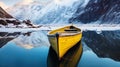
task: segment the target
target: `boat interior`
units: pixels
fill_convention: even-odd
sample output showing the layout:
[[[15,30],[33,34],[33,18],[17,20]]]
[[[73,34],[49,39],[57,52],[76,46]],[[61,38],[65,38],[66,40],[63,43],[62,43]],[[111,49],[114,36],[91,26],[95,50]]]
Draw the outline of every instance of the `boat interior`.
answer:
[[[81,30],[80,29],[73,26],[66,26],[66,27],[58,29],[55,30],[50,32],[49,34],[53,35],[58,34],[60,35],[58,36],[65,36],[70,35],[74,35],[81,32]]]

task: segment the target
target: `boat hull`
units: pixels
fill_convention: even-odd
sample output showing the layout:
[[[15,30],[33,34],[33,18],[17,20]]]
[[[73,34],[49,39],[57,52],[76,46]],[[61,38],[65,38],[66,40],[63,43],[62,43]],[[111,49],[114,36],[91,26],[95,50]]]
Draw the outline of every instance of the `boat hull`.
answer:
[[[78,32],[73,35],[70,34],[70,33],[66,35],[55,34],[53,35],[48,35],[48,38],[50,43],[52,47],[55,51],[57,54],[60,60],[63,56],[64,56],[67,51],[74,46],[76,45],[74,44],[76,44],[80,41],[81,41],[82,36],[82,32]],[[65,27],[63,28],[59,29],[58,30],[58,31],[63,32],[63,31]],[[66,28],[70,28],[68,27],[66,27]],[[51,31],[54,32],[56,31]]]
[[[59,53],[59,57],[62,58],[67,51],[74,46],[76,45],[74,44],[76,44],[81,40],[82,34],[80,33],[72,36],[60,36],[58,39],[58,43]]]

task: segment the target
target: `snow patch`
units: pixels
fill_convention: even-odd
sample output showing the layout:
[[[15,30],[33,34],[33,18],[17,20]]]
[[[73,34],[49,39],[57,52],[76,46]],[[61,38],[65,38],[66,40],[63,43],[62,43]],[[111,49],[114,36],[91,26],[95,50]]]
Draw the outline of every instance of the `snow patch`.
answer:
[[[62,6],[67,6],[68,7],[73,5],[75,3],[73,2],[78,2],[78,0],[54,0],[55,4]]]

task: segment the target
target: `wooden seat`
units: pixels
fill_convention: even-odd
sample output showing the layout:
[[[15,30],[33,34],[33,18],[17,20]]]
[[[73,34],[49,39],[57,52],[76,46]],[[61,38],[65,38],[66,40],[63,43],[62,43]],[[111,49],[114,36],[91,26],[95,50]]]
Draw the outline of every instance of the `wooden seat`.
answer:
[[[65,31],[78,31],[75,29],[65,29]]]

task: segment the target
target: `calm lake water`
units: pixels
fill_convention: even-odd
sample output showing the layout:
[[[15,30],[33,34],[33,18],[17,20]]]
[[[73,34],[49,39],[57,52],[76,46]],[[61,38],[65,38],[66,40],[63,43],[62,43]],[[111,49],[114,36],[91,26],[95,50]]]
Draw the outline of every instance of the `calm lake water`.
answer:
[[[119,45],[115,45],[103,44],[100,45],[96,44],[92,44],[86,45],[83,41],[82,44],[79,43],[73,48],[65,55],[64,60],[60,61],[58,60],[55,52],[49,47],[49,43],[46,34],[48,32],[44,31],[42,32],[33,33],[29,36],[20,36],[17,38],[9,42],[7,42],[6,38],[5,40],[2,40],[1,38],[2,46],[6,40],[7,43],[1,48],[0,49],[0,67],[64,67],[62,66],[67,67],[120,67],[120,52],[119,54],[120,49],[119,48],[118,49]],[[79,53],[81,49],[81,45],[83,46],[83,50],[82,55]],[[30,45],[28,44],[32,44],[33,47],[34,44],[34,48],[30,49],[28,49],[29,48],[31,48],[31,46],[27,46],[25,45]],[[91,40],[92,39],[88,39],[89,43]],[[95,39],[93,42],[97,43],[96,42]],[[97,40],[97,38],[101,38],[100,37],[96,37]],[[100,40],[100,39],[99,39],[96,41]],[[101,43],[103,41],[99,42]],[[100,35],[95,35],[98,36]],[[27,47],[27,49],[26,48],[24,47]],[[87,35],[89,35],[88,33]],[[94,37],[93,35],[92,37]],[[90,36],[89,38],[91,38]]]
[[[78,61],[80,61],[76,63],[77,62],[68,61],[66,62],[61,63],[55,60],[55,61],[51,59],[55,59],[55,57],[56,56],[52,55],[51,50],[51,48],[47,46],[42,46],[31,49],[26,49],[21,47],[17,45],[13,42],[11,42],[13,41],[9,42],[4,46],[1,48],[0,49],[0,67],[51,67],[51,65],[54,65],[59,67],[60,65],[58,64],[62,64],[64,66],[65,63],[69,66],[69,64],[70,64],[74,63],[73,65],[75,64],[75,66],[80,67],[120,67],[120,63],[119,61],[115,61],[109,58],[99,58],[89,47],[89,50],[87,46],[83,47],[83,53],[81,57],[77,57],[81,59],[78,59]],[[75,52],[79,51],[79,50],[78,46],[76,49],[78,49],[73,51],[77,51]],[[76,60],[77,60],[77,59],[73,59]]]

